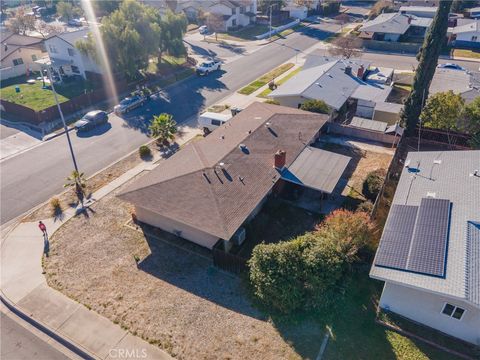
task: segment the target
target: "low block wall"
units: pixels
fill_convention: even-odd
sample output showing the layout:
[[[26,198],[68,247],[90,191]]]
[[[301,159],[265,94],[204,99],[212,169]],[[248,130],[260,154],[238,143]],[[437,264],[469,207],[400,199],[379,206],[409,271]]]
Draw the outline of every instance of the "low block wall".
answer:
[[[328,132],[331,133],[362,139],[373,141],[381,143],[392,146],[392,144],[396,146],[402,137],[369,130],[357,128],[346,125],[343,125],[335,123],[328,123]]]
[[[403,53],[418,53],[422,45],[423,44],[411,43],[394,42],[371,40],[361,39],[362,44],[361,46],[367,49],[373,50],[386,51],[396,52]]]
[[[301,22],[299,21],[301,20],[297,19],[296,20],[282,26],[277,27],[273,29],[272,29],[271,33],[270,31],[263,34],[259,35],[255,37],[257,40],[261,40],[266,38],[270,36],[270,35],[274,35],[282,31],[295,26]]]

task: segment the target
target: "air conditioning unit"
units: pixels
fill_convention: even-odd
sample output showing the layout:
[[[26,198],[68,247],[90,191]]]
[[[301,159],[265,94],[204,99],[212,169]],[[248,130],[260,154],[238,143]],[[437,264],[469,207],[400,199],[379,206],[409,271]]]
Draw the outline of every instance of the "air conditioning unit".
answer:
[[[235,245],[239,246],[245,241],[246,235],[246,230],[244,227],[240,227],[234,234],[231,239],[231,240]]]

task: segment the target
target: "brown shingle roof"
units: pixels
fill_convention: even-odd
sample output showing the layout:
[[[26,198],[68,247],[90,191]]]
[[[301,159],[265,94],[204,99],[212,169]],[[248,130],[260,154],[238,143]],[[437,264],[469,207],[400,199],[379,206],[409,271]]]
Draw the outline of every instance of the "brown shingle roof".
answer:
[[[291,108],[261,103],[254,103],[203,140],[191,143],[119,194],[120,198],[159,214],[224,239],[229,239],[271,189],[280,176],[279,172],[273,168],[273,155],[279,148],[287,152],[287,166],[291,164],[327,121],[327,116],[307,112]],[[244,151],[239,148],[239,144],[244,144],[248,150]],[[269,129],[265,126],[266,122],[270,123]]]

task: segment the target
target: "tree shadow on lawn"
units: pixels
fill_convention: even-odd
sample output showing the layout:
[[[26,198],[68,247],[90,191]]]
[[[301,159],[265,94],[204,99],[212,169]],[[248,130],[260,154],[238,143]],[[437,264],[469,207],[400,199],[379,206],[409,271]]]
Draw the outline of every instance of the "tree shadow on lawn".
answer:
[[[220,79],[225,72],[223,71],[217,71],[205,76],[195,76],[179,84],[168,87],[162,91],[158,95],[152,96],[150,100],[145,105],[121,116],[124,121],[123,126],[135,129],[145,134],[149,133],[149,126],[154,115],[162,113],[167,113],[172,114],[175,121],[180,124],[191,117],[199,114],[203,109],[205,105],[205,97],[201,92],[202,90],[215,91],[220,92],[228,88]]]

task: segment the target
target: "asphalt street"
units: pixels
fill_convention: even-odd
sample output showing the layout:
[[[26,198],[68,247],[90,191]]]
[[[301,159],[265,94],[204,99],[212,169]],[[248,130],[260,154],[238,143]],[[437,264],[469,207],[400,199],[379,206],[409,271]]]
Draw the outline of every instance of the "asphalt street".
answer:
[[[53,347],[35,335],[27,329],[20,325],[2,312],[0,324],[1,335],[0,358],[3,360],[30,360],[34,359],[39,360],[65,360],[69,358]]]
[[[198,114],[205,108],[213,104],[277,66],[305,50],[339,30],[339,25],[331,23],[323,23],[292,34],[287,37],[265,45],[260,49],[225,64],[220,71],[204,77],[192,77],[165,90],[143,107],[131,112],[122,118],[112,115],[109,120],[110,125],[86,134],[81,137],[72,132],[72,139],[80,170],[88,176],[105,167],[137,148],[148,140],[148,125],[152,116],[164,112],[171,113],[177,122],[181,123]],[[4,224],[62,191],[64,181],[73,168],[65,136],[60,136],[30,150],[1,162],[1,211],[0,222]],[[362,58],[372,60],[373,64],[401,69],[410,70],[417,63],[413,55],[403,55],[371,53],[365,52]],[[478,70],[478,63],[454,61],[471,70]],[[445,58],[440,62],[449,62]]]
[[[164,112],[171,113],[179,124],[199,113],[206,107],[216,102],[257,78],[276,66],[293,57],[298,52],[305,50],[313,45],[319,40],[324,39],[339,29],[339,24],[323,24],[263,46],[261,49],[223,66],[222,71],[203,77],[194,77],[167,89],[143,107],[131,112],[122,119],[114,115],[109,116],[110,125],[80,137],[71,132],[73,145],[80,170],[89,176],[137,148],[148,140],[147,131],[149,121],[152,115]],[[65,136],[60,136],[30,150],[1,162],[1,225],[47,200],[52,196],[62,191],[65,179],[73,168]]]

